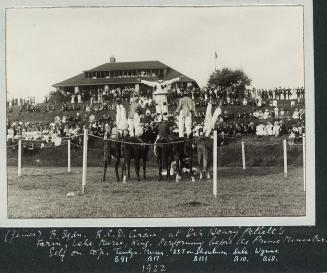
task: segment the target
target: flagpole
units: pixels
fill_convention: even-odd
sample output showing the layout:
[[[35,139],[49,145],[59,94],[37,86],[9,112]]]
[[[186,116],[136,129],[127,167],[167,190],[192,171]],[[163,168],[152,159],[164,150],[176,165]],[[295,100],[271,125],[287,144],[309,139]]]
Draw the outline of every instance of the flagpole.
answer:
[[[217,53],[215,50],[215,56],[214,54],[215,60],[215,66],[214,70],[216,73],[217,69]]]

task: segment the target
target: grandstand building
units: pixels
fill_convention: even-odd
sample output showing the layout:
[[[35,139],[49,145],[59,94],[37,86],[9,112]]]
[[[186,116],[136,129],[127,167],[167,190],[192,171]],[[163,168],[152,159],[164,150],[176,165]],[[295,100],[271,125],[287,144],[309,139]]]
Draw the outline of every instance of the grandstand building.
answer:
[[[111,90],[117,88],[134,88],[138,91],[150,88],[139,82],[140,79],[150,81],[156,81],[160,79],[165,80],[173,79],[177,77],[181,77],[181,79],[173,84],[174,87],[182,87],[191,86],[198,87],[197,82],[163,63],[159,61],[120,62],[116,62],[115,58],[111,57],[109,62],[88,70],[86,70],[75,76],[53,85],[56,88],[68,92],[73,92],[77,93],[89,90]]]

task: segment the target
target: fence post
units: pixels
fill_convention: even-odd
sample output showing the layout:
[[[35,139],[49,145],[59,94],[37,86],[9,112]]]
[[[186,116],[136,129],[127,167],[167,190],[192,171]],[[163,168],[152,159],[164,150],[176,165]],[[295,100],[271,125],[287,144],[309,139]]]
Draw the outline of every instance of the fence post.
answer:
[[[242,156],[243,170],[246,170],[246,166],[245,151],[245,145],[244,141],[241,142],[242,148]]]
[[[22,149],[21,150],[22,146],[22,141],[23,140],[19,139],[18,144],[18,177],[22,176],[21,175],[21,163]]]
[[[283,141],[283,149],[284,165],[284,177],[287,177],[287,141],[285,138]]]
[[[88,134],[88,130],[86,129],[84,129],[83,147],[83,163],[82,180],[82,194],[86,193],[85,192],[86,181],[87,165],[87,146]]]
[[[218,163],[217,158],[217,132],[218,131],[214,130],[214,135],[213,142],[214,140],[213,147],[213,194],[216,199],[217,196],[217,167]]]
[[[67,146],[68,152],[68,173],[72,172],[71,171],[71,141],[72,140],[68,139],[68,148]]]
[[[303,145],[303,172],[304,174],[303,173],[304,183],[304,191],[306,191],[306,148],[305,137],[304,134],[302,139]]]

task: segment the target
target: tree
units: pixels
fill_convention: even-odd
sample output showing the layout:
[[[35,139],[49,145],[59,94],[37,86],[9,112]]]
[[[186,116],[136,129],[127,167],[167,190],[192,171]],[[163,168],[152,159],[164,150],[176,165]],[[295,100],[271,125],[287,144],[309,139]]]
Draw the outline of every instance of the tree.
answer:
[[[217,70],[212,73],[209,78],[207,86],[213,88],[218,89],[220,94],[224,94],[231,93],[240,99],[243,97],[247,86],[251,85],[251,79],[241,70],[234,70],[227,68],[222,68],[222,70]]]
[[[61,103],[65,103],[67,101],[67,97],[64,91],[60,90],[55,90],[57,91],[51,91],[50,94],[49,99],[49,103],[59,104]]]

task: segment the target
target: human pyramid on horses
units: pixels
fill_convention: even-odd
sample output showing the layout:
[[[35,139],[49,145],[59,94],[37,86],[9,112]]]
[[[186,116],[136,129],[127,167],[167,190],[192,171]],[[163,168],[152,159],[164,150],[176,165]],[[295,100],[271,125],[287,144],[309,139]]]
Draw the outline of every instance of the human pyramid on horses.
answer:
[[[205,119],[200,126],[192,129],[193,119],[198,116],[194,102],[191,98],[191,93],[189,89],[183,89],[182,94],[177,107],[173,114],[168,114],[167,90],[164,88],[158,91],[158,89],[153,92],[154,101],[156,102],[156,117],[154,121],[146,121],[149,116],[149,110],[144,114],[140,103],[140,99],[137,93],[132,97],[129,108],[128,115],[120,99],[117,99],[116,114],[116,118],[112,125],[106,124],[104,135],[104,165],[103,182],[106,178],[106,172],[107,166],[111,164],[112,157],[114,160],[116,179],[119,182],[121,177],[124,183],[131,178],[130,173],[130,168],[131,160],[133,159],[137,180],[140,181],[140,162],[142,159],[143,175],[143,179],[146,179],[146,165],[150,149],[153,145],[158,167],[158,180],[160,181],[164,177],[168,180],[176,173],[176,182],[180,181],[183,173],[188,173],[192,181],[195,182],[195,174],[196,170],[193,166],[193,155],[196,151],[199,168],[199,178],[203,179],[203,171],[210,180],[210,165],[211,161],[210,153],[212,152],[213,142],[211,134],[221,112],[221,103],[219,103],[217,108],[212,115],[212,104],[208,103]],[[119,173],[119,167],[122,160],[121,175]]]

